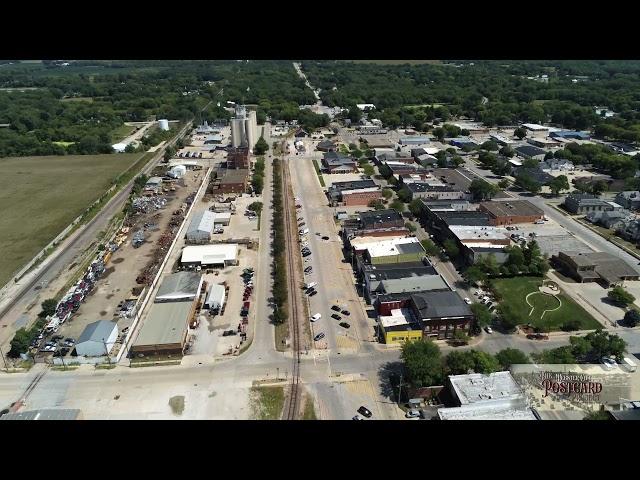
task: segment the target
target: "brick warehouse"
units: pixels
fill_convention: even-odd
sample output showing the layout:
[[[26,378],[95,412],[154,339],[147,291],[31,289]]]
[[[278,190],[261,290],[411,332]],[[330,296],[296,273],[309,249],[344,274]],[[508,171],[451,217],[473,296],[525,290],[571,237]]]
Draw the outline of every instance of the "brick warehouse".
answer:
[[[358,206],[356,205],[366,206],[372,201],[382,199],[382,191],[378,188],[368,190],[349,190],[341,192],[342,198],[342,202],[344,206]]]
[[[531,223],[540,220],[544,217],[544,212],[530,202],[525,200],[517,201],[496,201],[482,202],[479,206],[479,211],[487,212],[490,216],[490,224],[494,226],[522,223]]]

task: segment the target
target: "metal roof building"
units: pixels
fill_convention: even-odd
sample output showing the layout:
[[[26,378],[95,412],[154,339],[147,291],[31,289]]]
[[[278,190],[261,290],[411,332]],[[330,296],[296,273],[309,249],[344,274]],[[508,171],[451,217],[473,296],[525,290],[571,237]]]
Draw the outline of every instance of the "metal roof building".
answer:
[[[416,293],[410,296],[413,302],[422,319],[427,320],[438,318],[465,317],[471,317],[473,314],[469,307],[456,292],[449,291],[441,291],[437,292],[426,292]]]
[[[191,301],[198,297],[200,293],[203,281],[202,277],[199,273],[182,271],[166,276],[159,288],[155,298],[155,303],[182,301]]]
[[[238,244],[214,244],[212,245],[188,246],[183,249],[181,259],[181,263],[195,266],[210,265],[224,266],[237,264],[238,250]]]
[[[160,353],[167,354],[182,354],[185,345],[189,321],[196,303],[183,301],[181,302],[153,303],[137,338],[131,348],[131,352],[135,355],[156,354]]]
[[[86,326],[76,343],[75,349],[78,356],[101,356],[110,353],[117,338],[118,334],[118,328],[115,322],[104,320],[99,320]]]
[[[211,239],[211,234],[214,228],[216,214],[208,210],[204,210],[195,214],[191,221],[188,229],[186,233],[186,240],[190,243],[208,243]]]
[[[224,286],[219,284],[213,284],[211,286],[203,307],[206,309],[222,309],[224,305],[226,297],[226,291]]]

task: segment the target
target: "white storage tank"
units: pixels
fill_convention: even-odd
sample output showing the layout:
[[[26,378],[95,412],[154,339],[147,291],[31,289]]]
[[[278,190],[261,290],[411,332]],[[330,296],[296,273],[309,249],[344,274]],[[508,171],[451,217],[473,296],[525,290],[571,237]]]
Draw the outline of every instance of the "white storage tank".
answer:
[[[231,124],[231,137],[233,147],[239,147],[246,143],[245,124],[245,120],[241,118],[236,119],[232,119]]]
[[[160,129],[165,131],[169,130],[169,124],[167,119],[162,119],[158,120],[159,127]]]
[[[254,129],[252,128],[251,121],[250,119],[246,119],[245,122],[245,128],[247,144],[247,145],[252,153],[254,151],[253,150],[257,141],[254,134]]]

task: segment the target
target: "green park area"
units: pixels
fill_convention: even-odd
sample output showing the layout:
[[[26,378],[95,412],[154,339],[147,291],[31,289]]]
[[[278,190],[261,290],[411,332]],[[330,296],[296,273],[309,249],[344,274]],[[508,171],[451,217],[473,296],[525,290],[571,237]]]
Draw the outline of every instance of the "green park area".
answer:
[[[600,323],[596,320],[585,310],[562,292],[554,296],[540,293],[539,287],[542,283],[541,277],[515,277],[511,278],[497,279],[493,281],[494,289],[501,298],[500,305],[510,314],[518,319],[518,324],[524,324],[531,323],[533,327],[546,328],[550,331],[559,330],[568,321],[574,322],[579,329],[596,329],[601,327]]]
[[[24,265],[28,262],[109,188],[120,174],[136,163],[144,154],[118,154],[5,158],[0,159],[0,166],[3,172],[0,194],[0,250],[3,254],[0,259],[0,285],[4,285]]]
[[[114,143],[119,142],[131,135],[135,131],[136,127],[124,124],[114,129],[111,133],[111,138]]]

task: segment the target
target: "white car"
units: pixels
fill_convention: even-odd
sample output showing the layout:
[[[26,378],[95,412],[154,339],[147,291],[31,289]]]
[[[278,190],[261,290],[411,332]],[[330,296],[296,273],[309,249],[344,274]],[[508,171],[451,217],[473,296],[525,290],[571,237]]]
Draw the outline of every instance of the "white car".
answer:
[[[485,329],[486,333],[491,334],[493,333],[493,331],[491,327],[490,326],[486,326]]]
[[[611,370],[617,367],[617,363],[616,361],[612,359],[607,357],[603,357],[601,360],[601,364],[608,370]]]
[[[320,313],[317,313],[310,317],[310,321],[313,322],[319,321],[318,320],[322,317]]]
[[[464,298],[465,303],[470,305],[472,302],[468,297],[466,298]]]
[[[420,417],[420,413],[419,410],[415,409],[410,409],[405,415],[406,418],[418,418]]]

